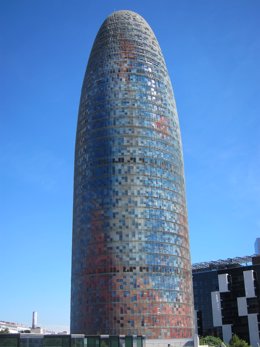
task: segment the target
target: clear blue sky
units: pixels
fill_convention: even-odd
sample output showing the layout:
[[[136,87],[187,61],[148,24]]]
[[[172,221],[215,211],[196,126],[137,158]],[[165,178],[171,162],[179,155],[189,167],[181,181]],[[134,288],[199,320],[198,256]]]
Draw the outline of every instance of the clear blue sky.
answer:
[[[2,0],[0,4],[1,94],[0,159],[0,212],[0,253],[1,265],[0,288],[0,320],[30,323],[32,310],[38,310],[40,325],[47,327],[63,328],[69,325],[73,172],[73,159],[77,114],[81,85],[87,61],[95,35],[106,16],[115,10],[128,9],[138,12],[145,18],[154,30],[163,51],[174,88],[181,126],[184,151],[192,262],[198,262],[252,254],[255,238],[260,236],[260,64],[260,0],[254,0],[167,0],[133,0],[129,1],[97,0],[90,1],[80,0],[69,1],[61,0]]]

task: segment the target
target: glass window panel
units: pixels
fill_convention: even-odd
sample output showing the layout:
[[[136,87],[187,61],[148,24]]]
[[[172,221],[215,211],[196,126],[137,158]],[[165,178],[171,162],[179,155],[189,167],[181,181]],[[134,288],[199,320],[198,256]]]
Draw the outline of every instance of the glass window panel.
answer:
[[[19,338],[17,337],[10,336],[6,336],[4,337],[0,335],[0,347],[18,347],[19,342]]]

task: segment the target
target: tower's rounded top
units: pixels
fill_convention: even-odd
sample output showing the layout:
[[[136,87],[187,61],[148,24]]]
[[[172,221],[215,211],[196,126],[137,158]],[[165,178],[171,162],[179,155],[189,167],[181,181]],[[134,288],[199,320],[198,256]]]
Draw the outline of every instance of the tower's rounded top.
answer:
[[[119,55],[123,59],[137,59],[137,57],[145,56],[147,61],[148,57],[155,66],[160,65],[162,69],[166,71],[165,62],[160,47],[153,31],[147,22],[141,15],[129,10],[121,10],[111,13],[105,20],[101,26],[96,37],[91,53],[88,67],[92,64],[96,67],[96,63],[99,56],[103,63],[107,59],[111,59],[111,56]]]
[[[122,16],[129,15],[138,17],[143,19],[143,17],[137,13],[133,11],[129,10],[117,10],[119,11],[115,11],[110,14],[107,18],[109,18],[111,16]]]
[[[137,22],[148,27],[151,30],[150,26],[142,16],[135,12],[130,10],[120,10],[112,13],[106,18],[105,23],[107,22],[114,21],[129,21]]]

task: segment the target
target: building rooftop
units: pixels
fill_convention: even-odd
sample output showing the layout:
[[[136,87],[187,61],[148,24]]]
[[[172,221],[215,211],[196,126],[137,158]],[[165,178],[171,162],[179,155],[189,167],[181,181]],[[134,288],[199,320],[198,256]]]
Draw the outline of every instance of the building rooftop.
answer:
[[[217,270],[226,268],[239,266],[246,265],[251,265],[252,263],[252,259],[257,256],[259,256],[254,254],[254,255],[249,256],[237,257],[233,258],[221,259],[214,261],[195,263],[192,266],[192,271],[195,272],[206,271],[213,270]]]

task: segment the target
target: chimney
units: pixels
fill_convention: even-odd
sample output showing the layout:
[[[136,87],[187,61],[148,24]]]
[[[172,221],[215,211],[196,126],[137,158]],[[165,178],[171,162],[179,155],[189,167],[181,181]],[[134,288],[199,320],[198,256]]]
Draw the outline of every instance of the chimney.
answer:
[[[32,320],[32,327],[34,330],[37,326],[37,312],[35,311],[33,311]]]

